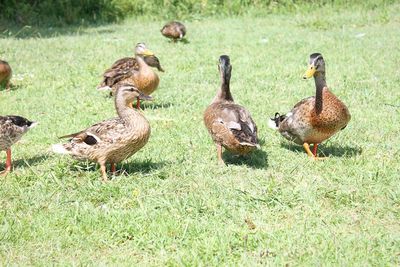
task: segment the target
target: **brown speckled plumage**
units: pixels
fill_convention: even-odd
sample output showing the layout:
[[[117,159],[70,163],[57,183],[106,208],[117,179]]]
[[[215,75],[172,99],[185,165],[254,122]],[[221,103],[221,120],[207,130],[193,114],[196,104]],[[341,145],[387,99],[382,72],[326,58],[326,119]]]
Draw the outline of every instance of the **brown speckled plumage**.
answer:
[[[222,159],[220,153],[221,146],[234,153],[244,155],[259,147],[257,137],[257,128],[248,111],[243,107],[234,103],[229,87],[231,71],[231,67],[228,56],[221,56],[219,68],[221,76],[222,84],[216,96],[212,102],[207,108],[204,113],[204,123],[210,134],[218,149],[218,158],[222,163]]]
[[[161,32],[164,36],[173,40],[176,41],[183,38],[185,36],[186,32],[186,28],[181,22],[175,21],[170,21],[172,22],[168,22],[166,25],[165,24],[161,30]]]
[[[121,83],[133,83],[139,90],[148,95],[154,92],[158,86],[159,82],[159,77],[153,70],[151,67],[156,67],[160,71],[164,71],[162,68],[158,59],[152,52],[148,50],[143,43],[138,43],[135,49],[135,58],[123,58],[115,62],[111,67],[112,68],[106,70],[103,75],[103,80],[99,86],[99,88],[108,87],[112,88],[112,92],[115,93],[117,85]]]
[[[7,61],[0,60],[0,86],[5,86],[9,91],[10,85],[10,80],[12,76],[12,70],[10,66]]]
[[[130,157],[146,144],[150,135],[150,126],[147,120],[140,111],[129,108],[129,104],[138,97],[142,98],[147,97],[132,85],[124,84],[118,85],[115,100],[115,106],[119,117],[103,121],[88,128],[80,132],[64,136],[66,138],[71,138],[69,142],[61,146],[56,144],[53,150],[60,153],[69,154],[78,159],[85,159],[97,162],[103,167],[107,163],[115,164]],[[106,179],[105,173],[103,173],[103,178]]]
[[[7,155],[6,170],[3,174],[11,170],[11,146],[15,143],[20,140],[23,135],[30,129],[34,127],[36,123],[25,118],[20,116],[12,115],[5,116],[0,116],[0,151],[7,151]]]
[[[288,114],[281,116],[277,113],[273,120],[280,133],[287,139],[301,145],[306,144],[318,144],[329,138],[337,132],[346,127],[351,117],[346,105],[331,92],[326,85],[325,76],[325,64],[321,54],[316,53],[310,56],[310,65],[305,78],[314,76],[316,87],[316,96],[306,98],[296,104]]]

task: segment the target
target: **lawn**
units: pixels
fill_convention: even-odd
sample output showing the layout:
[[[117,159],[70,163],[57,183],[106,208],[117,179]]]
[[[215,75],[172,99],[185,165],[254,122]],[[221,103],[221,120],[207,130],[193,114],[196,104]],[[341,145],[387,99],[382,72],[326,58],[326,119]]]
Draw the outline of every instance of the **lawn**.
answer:
[[[355,266],[400,265],[400,185],[399,181],[400,165],[400,67],[400,4],[368,10],[353,8],[348,10],[318,9],[307,13],[201,19],[186,22],[189,43],[170,43],[158,32],[164,22],[132,18],[122,23],[83,28],[36,30],[29,28],[0,32],[0,56],[11,64],[14,71],[12,92],[0,91],[0,114],[18,114],[41,123],[13,147],[14,172],[5,177],[0,177],[0,265],[170,265],[202,266],[235,265],[326,265]],[[148,145],[117,167],[125,171],[107,183],[102,183],[98,166],[50,153],[50,145],[59,142],[58,136],[78,131],[99,121],[115,116],[113,102],[106,93],[96,90],[102,71],[117,59],[133,54],[134,45],[142,40],[157,54],[166,72],[159,73],[161,82],[152,102],[144,104],[144,113],[151,125],[152,131]],[[321,51],[326,62],[327,82],[333,92],[348,105],[352,118],[347,128],[320,146],[319,154],[330,157],[323,161],[311,161],[300,147],[289,142],[267,126],[267,121],[276,111],[286,112],[301,99],[315,93],[314,81],[302,81],[309,55]],[[248,157],[238,158],[225,153],[226,167],[218,166],[215,147],[203,124],[203,112],[219,88],[218,59],[221,54],[230,55],[232,67],[231,89],[236,102],[247,107],[258,126],[261,149]],[[0,169],[4,169],[5,153],[0,153]]]

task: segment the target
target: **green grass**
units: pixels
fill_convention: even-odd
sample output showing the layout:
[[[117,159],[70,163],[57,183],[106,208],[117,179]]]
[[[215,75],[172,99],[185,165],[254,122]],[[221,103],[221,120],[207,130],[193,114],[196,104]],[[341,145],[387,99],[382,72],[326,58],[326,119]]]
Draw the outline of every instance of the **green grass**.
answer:
[[[355,9],[340,12],[321,9],[306,15],[273,15],[254,19],[250,17],[211,19],[187,22],[189,44],[172,44],[158,33],[163,21],[128,20],[122,24],[80,29],[75,31],[53,29],[19,39],[13,37],[0,39],[0,57],[8,60],[14,69],[13,90],[9,93],[0,91],[0,113],[21,115],[40,122],[39,126],[28,133],[13,147],[14,173],[0,179],[0,262],[5,265],[112,265],[238,265],[347,265],[366,266],[399,265],[400,239],[399,208],[400,136],[399,44],[400,4],[368,11]],[[161,82],[153,103],[146,104],[144,112],[152,127],[152,134],[148,144],[135,155],[117,167],[127,171],[106,184],[101,182],[98,166],[51,154],[48,147],[58,142],[57,136],[80,130],[115,114],[113,103],[105,94],[96,90],[102,71],[118,58],[132,54],[134,45],[143,40],[159,57],[166,72],[160,74]],[[326,62],[328,85],[348,106],[353,118],[347,128],[320,146],[320,153],[330,157],[322,162],[312,162],[299,147],[286,141],[277,133],[267,127],[267,119],[277,111],[287,112],[297,101],[314,93],[314,82],[301,80],[310,53],[319,51],[323,54]],[[248,108],[258,126],[262,150],[246,158],[235,158],[226,153],[227,167],[217,166],[216,150],[202,122],[202,113],[214,96],[219,84],[217,61],[221,53],[230,55],[233,67],[231,87],[235,100]],[[0,169],[4,168],[5,152],[0,153]]]

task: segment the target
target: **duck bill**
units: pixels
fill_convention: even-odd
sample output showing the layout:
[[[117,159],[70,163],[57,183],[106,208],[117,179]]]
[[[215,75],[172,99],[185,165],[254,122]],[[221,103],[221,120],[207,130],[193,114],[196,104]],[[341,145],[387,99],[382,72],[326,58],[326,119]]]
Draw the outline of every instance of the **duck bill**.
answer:
[[[313,76],[315,73],[316,69],[314,65],[312,64],[309,65],[307,70],[303,76],[303,79],[307,79],[313,77]]]
[[[152,97],[141,92],[140,91],[140,95],[137,97],[141,100],[150,101],[154,99]]]
[[[151,50],[147,49],[143,52],[144,57],[145,56],[154,56],[155,55]]]

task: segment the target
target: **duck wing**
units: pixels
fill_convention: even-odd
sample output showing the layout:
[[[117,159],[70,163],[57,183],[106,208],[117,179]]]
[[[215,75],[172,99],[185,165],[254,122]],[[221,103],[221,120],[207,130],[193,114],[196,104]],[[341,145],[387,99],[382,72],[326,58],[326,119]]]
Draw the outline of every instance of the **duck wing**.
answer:
[[[103,80],[100,85],[99,87],[102,87],[107,86],[111,87],[117,83],[131,76],[132,76],[135,71],[138,71],[139,67],[137,62],[135,58],[131,57],[127,57],[120,59],[113,63],[113,65],[103,73]]]
[[[100,142],[113,143],[116,137],[120,136],[120,133],[126,131],[123,121],[119,118],[113,118],[93,125],[82,131],[62,136],[59,138],[70,138],[70,142],[75,143],[80,143],[84,142],[88,145],[94,145]]]
[[[251,145],[258,145],[257,136],[257,127],[252,118],[249,112],[243,107],[236,104],[232,103],[222,105],[219,114],[218,113],[216,123],[222,125],[231,132],[240,143],[247,143]]]

